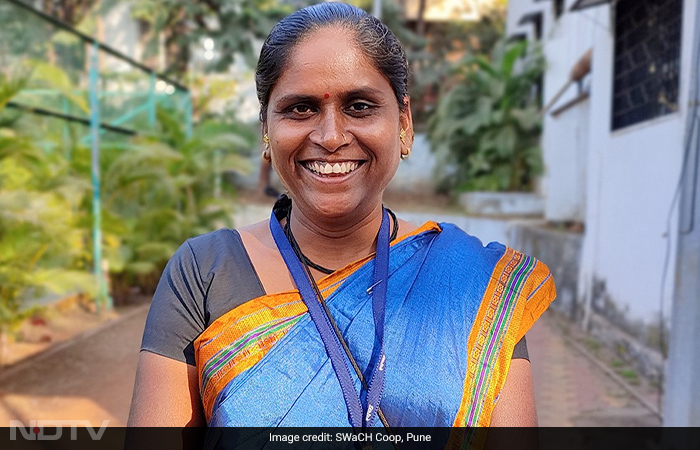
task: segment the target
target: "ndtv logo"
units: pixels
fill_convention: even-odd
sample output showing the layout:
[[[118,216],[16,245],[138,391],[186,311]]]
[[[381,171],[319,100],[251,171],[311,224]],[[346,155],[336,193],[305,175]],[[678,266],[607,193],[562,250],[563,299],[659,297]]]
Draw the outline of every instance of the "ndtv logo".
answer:
[[[85,427],[93,440],[100,440],[110,420],[104,420],[101,427],[96,432],[89,420],[30,420],[28,428],[23,422],[16,420],[10,420],[10,440],[17,440],[17,430],[19,429],[21,435],[27,440],[58,440],[62,435],[64,427],[70,427],[71,433],[71,440],[77,440],[77,427]],[[55,428],[55,434],[44,434],[44,427],[51,427]]]

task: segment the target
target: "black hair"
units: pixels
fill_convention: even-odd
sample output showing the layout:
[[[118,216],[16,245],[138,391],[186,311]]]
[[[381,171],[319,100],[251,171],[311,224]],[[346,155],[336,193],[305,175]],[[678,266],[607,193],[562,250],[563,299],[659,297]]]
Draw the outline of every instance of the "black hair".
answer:
[[[306,7],[291,14],[276,24],[263,44],[255,75],[257,94],[260,104],[260,120],[264,122],[267,117],[267,110],[270,94],[286,67],[288,57],[295,46],[312,32],[325,27],[336,26],[344,27],[353,32],[357,45],[374,64],[378,71],[388,80],[395,94],[401,111],[405,111],[404,97],[408,97],[409,67],[404,50],[398,39],[383,23],[358,7],[342,3],[328,2]]]

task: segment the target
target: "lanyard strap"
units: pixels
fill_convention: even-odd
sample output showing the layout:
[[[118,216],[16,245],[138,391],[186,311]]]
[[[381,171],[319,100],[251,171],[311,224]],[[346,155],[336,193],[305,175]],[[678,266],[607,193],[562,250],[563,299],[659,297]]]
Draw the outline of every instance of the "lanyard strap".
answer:
[[[311,318],[319,333],[341,387],[351,424],[355,428],[371,426],[376,417],[383,390],[385,377],[384,329],[388,271],[389,235],[389,221],[387,211],[383,209],[382,221],[377,239],[377,249],[375,258],[373,283],[367,292],[372,295],[372,306],[375,329],[374,347],[371,360],[374,363],[367,390],[361,389],[361,396],[357,393],[340,341],[341,336],[337,336],[320,302],[325,301],[318,297],[313,285],[314,281],[309,277],[290,244],[273,212],[270,219],[270,227],[272,235],[308,310]]]

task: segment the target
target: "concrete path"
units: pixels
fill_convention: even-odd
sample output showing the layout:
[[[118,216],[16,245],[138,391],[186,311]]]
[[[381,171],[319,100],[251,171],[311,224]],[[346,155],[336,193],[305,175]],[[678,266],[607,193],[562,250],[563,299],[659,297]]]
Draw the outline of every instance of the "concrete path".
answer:
[[[661,426],[661,420],[646,408],[616,382],[611,379],[603,370],[576,350],[565,337],[565,331],[567,326],[565,321],[554,316],[554,313],[546,312],[527,335],[528,350],[531,358],[539,425],[555,427],[585,426],[596,427],[619,426]]]
[[[109,420],[109,426],[126,426],[135,376],[136,366],[148,305],[144,305],[130,311],[114,321],[59,347],[5,370],[0,376],[0,426],[8,426],[11,419],[19,420],[26,424],[31,420],[89,420],[93,426],[100,426],[104,420]]]
[[[95,426],[109,419],[109,426],[123,426],[127,421],[141,337],[147,312],[146,307],[140,307],[89,335],[78,338],[69,344],[12,368],[0,376],[0,423],[7,427],[13,418],[27,424],[30,419],[54,420],[59,419],[89,420]],[[627,393],[605,375],[600,369],[578,354],[565,341],[557,323],[551,316],[545,315],[528,335],[528,346],[532,361],[539,422],[540,426],[659,426],[659,421]]]

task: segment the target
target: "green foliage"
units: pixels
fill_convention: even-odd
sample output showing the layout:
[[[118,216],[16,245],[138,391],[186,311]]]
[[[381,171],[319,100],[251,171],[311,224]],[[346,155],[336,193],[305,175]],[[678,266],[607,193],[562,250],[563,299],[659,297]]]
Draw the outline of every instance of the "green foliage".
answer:
[[[225,171],[245,172],[250,169],[244,156],[256,146],[257,134],[252,128],[231,120],[225,122],[212,117],[196,125],[191,136],[187,136],[184,123],[169,111],[160,108],[157,112],[157,127],[134,138],[104,134],[101,141],[102,221],[103,255],[108,260],[114,288],[122,291],[135,283],[155,281],[166,262],[182,242],[189,237],[231,224],[232,188],[217,182]],[[91,294],[96,292],[94,277],[89,271],[94,265],[92,250],[92,213],[91,150],[83,141],[88,130],[80,125],[69,125],[54,119],[45,119],[0,108],[0,330],[9,333],[28,315],[33,314],[32,300],[46,292],[82,291]],[[85,97],[58,68],[47,64],[34,64],[32,73],[17,80],[0,77],[0,107],[4,106],[25,88],[38,86],[63,92],[78,109]]]
[[[407,41],[400,37],[407,48],[407,54],[413,70],[413,79],[411,87],[412,110],[415,126],[419,129],[423,129],[434,111],[437,97],[454,70],[455,61],[459,61],[465,54],[478,55],[489,55],[505,31],[505,4],[499,0],[487,8],[484,4],[480,8],[481,18],[477,21],[458,21],[434,22],[427,25],[426,36]]]
[[[20,134],[6,123],[0,126],[0,334],[12,333],[25,317],[34,313],[36,309],[26,305],[26,300],[46,292],[63,293],[76,290],[94,292],[94,280],[84,272],[72,268],[75,258],[80,255],[84,245],[84,237],[76,226],[78,205],[86,190],[85,184],[73,178],[65,161],[60,157],[37,148],[32,138]],[[18,93],[24,84],[0,74],[0,114],[4,113],[3,107]]]
[[[290,4],[273,0],[227,0],[223,1],[197,0],[192,1],[174,0],[144,0],[132,3],[132,15],[150,26],[151,31],[148,48],[148,52],[154,55],[157,51],[159,34],[164,33],[166,37],[166,45],[169,49],[167,72],[177,76],[182,75],[189,59],[189,49],[191,45],[201,45],[200,41],[205,38],[212,38],[219,57],[211,63],[210,69],[219,71],[227,69],[237,56],[242,57],[251,68],[257,62],[256,41],[264,39],[276,22],[294,10]]]
[[[216,178],[228,171],[246,172],[250,169],[248,161],[242,155],[248,153],[257,143],[254,131],[239,123],[224,123],[212,119],[198,124],[189,138],[185,135],[184,126],[165,110],[159,110],[157,115],[159,127],[152,135],[139,137],[113,148],[103,147],[102,168],[104,250],[111,271],[118,281],[115,290],[122,291],[141,277],[153,278],[153,274],[159,274],[166,262],[184,240],[192,236],[205,233],[222,226],[231,226],[233,201],[230,195],[216,195]],[[83,151],[73,157],[84,161],[76,164],[85,166],[90,152]]]
[[[534,88],[544,69],[544,59],[537,50],[528,53],[526,43],[501,43],[495,47],[490,59],[484,56],[470,56],[456,67],[457,83],[443,93],[429,124],[429,137],[435,152],[444,187],[457,190],[518,191],[531,190],[535,176],[542,172],[542,164],[539,143],[541,128],[541,119],[538,106],[533,94]]]

